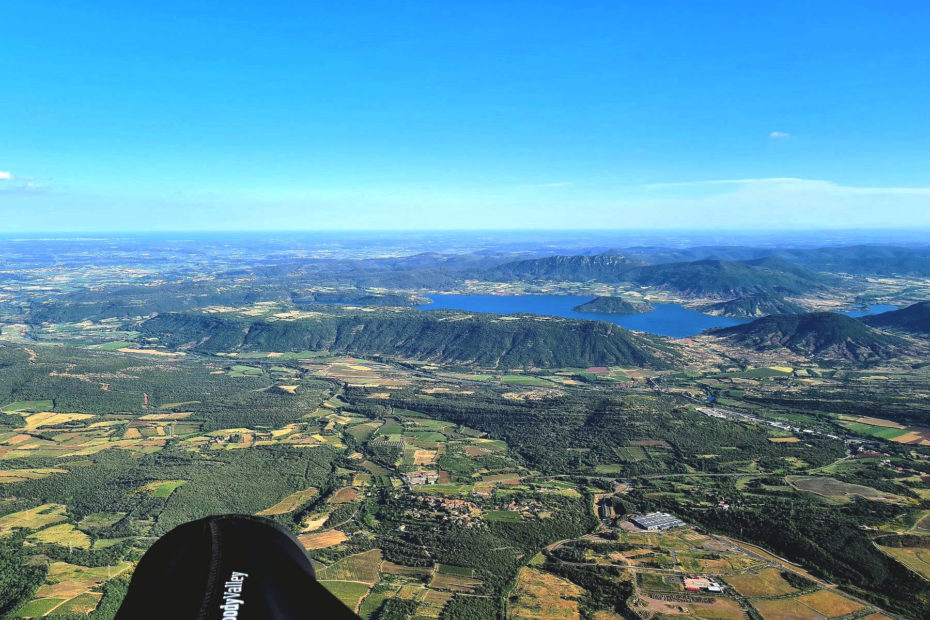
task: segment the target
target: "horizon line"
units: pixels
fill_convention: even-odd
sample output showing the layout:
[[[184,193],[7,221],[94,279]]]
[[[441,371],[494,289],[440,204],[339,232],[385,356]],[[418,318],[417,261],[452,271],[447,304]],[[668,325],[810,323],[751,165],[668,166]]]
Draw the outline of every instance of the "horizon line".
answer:
[[[210,233],[217,234],[248,234],[252,235],[269,234],[348,233],[375,233],[379,234],[400,233],[478,233],[501,232],[550,233],[642,233],[646,232],[689,233],[802,233],[825,232],[897,232],[918,233],[923,231],[930,232],[930,225],[914,227],[892,226],[884,227],[863,227],[755,228],[724,227],[716,228],[586,228],[386,228],[361,229],[339,228],[313,229],[263,229],[259,230],[237,229],[162,229],[152,230],[132,229],[88,230],[42,230],[0,231],[0,238],[8,238],[17,236],[48,235],[78,236],[124,234],[135,235]]]

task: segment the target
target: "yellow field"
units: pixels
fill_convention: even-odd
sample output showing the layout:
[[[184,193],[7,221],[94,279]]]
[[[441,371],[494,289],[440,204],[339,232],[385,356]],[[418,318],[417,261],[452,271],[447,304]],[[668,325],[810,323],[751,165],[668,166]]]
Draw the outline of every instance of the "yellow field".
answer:
[[[924,429],[920,431],[910,431],[897,437],[892,438],[891,440],[900,443],[911,443],[921,445],[930,445],[930,440],[927,439],[927,433]]]
[[[297,385],[276,385],[277,388],[290,394],[295,394],[299,386]]]
[[[773,443],[796,443],[800,442],[800,439],[796,437],[769,437],[769,441]]]
[[[861,423],[868,424],[874,426],[902,429],[908,428],[907,427],[898,423],[883,419],[871,417],[859,417],[854,421]]]
[[[81,420],[96,417],[90,414],[42,412],[26,416],[26,421],[25,430],[34,430],[43,426],[50,426],[76,420]]]
[[[416,450],[414,453],[414,465],[431,465],[435,463],[437,458],[438,452],[434,450]]]
[[[420,604],[416,611],[418,617],[438,618],[446,604],[455,596],[449,592],[444,592],[433,590],[425,590],[420,600]]]
[[[482,583],[480,581],[466,577],[455,575],[444,574],[437,572],[428,586],[432,588],[442,590],[447,590],[456,592],[473,593],[476,587]]]
[[[285,514],[293,511],[320,493],[316,487],[310,487],[304,490],[296,492],[286,497],[274,505],[256,514],[260,515],[268,515]]]
[[[796,599],[792,598],[790,599],[760,600],[751,602],[765,620],[821,620],[822,616],[810,608],[801,603]]]
[[[300,542],[308,550],[322,549],[337,545],[349,539],[344,533],[338,530],[332,530],[324,532],[304,534],[298,537]]]
[[[382,560],[381,549],[374,549],[369,551],[344,558],[329,566],[317,571],[317,580],[362,582],[372,586],[379,581],[379,568]]]
[[[48,503],[32,509],[13,513],[0,517],[0,535],[3,535],[13,528],[38,529],[67,519],[64,515],[65,506],[60,504]]]
[[[879,546],[880,549],[912,570],[918,573],[928,579],[930,579],[930,549],[915,547],[893,547]]]
[[[798,600],[809,607],[829,618],[834,618],[844,616],[863,609],[864,606],[840,595],[833,591],[829,590],[821,590],[814,593],[801,596]]]
[[[88,590],[101,584],[110,578],[115,577],[129,570],[131,566],[128,562],[122,562],[114,566],[106,567],[88,568],[63,562],[53,562],[49,567],[47,579],[48,583],[40,587],[36,593],[36,598],[58,598],[71,599]]]
[[[141,420],[151,421],[166,420],[174,420],[187,418],[193,414],[190,412],[178,412],[174,413],[149,414],[138,417]]]
[[[329,513],[323,513],[325,514],[311,515],[304,518],[301,531],[304,532],[311,532],[320,529],[329,517]]]
[[[725,598],[717,598],[711,603],[688,603],[688,610],[696,617],[717,620],[744,620],[746,615],[734,600]]]
[[[782,578],[778,570],[771,568],[767,568],[755,574],[747,574],[727,576],[725,580],[740,594],[747,597],[766,596],[779,596],[798,592],[786,580]]]
[[[157,356],[170,357],[183,356],[187,353],[181,352],[171,352],[149,349],[141,349],[126,347],[117,349],[117,351],[125,353],[133,353]]]
[[[579,607],[577,599],[584,595],[585,591],[574,584],[557,576],[524,566],[520,571],[514,588],[510,596],[510,618],[532,620],[549,620],[576,619],[580,618]]]
[[[770,366],[769,369],[785,373],[789,373],[793,372],[794,369],[792,367],[782,366]]]
[[[7,483],[13,483],[42,478],[52,474],[61,473],[68,473],[68,470],[53,468],[33,468],[31,469],[0,470],[0,484]]]
[[[102,597],[102,593],[98,592],[85,592],[64,603],[55,609],[55,613],[65,613],[87,615],[94,611],[97,607]]]
[[[383,560],[381,567],[381,571],[387,574],[411,576],[430,576],[434,570],[429,567],[412,567],[403,565],[395,564],[387,560]]]
[[[55,544],[66,547],[71,546],[85,549],[89,549],[91,544],[91,540],[84,532],[75,529],[73,525],[66,523],[61,523],[33,533],[28,538],[44,543]]]

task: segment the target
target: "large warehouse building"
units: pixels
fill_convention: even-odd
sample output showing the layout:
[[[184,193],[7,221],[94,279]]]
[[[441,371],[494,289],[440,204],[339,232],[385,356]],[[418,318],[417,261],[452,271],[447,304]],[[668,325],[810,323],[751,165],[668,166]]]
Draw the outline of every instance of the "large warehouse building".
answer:
[[[630,517],[630,521],[639,527],[648,531],[665,530],[685,525],[683,521],[668,513],[654,512],[646,514]]]

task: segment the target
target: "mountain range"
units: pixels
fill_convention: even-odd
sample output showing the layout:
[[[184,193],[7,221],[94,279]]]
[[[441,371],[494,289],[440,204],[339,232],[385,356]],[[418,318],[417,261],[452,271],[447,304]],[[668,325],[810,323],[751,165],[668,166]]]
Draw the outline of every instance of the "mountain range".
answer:
[[[734,345],[760,351],[774,351],[785,349],[796,354],[819,358],[842,359],[863,362],[894,358],[909,351],[909,344],[899,337],[882,332],[846,315],[829,312],[814,312],[803,314],[787,314],[767,316],[745,324],[724,328],[709,330],[705,333],[725,340]]]

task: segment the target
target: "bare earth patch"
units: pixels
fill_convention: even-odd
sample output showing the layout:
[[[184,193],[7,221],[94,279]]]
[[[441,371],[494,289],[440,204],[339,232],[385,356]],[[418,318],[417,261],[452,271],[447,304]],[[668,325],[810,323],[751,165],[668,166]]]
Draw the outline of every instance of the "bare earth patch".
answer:
[[[349,539],[344,533],[338,530],[331,530],[329,531],[299,535],[298,539],[305,548],[309,550],[313,550],[326,548],[337,545]]]
[[[524,566],[519,573],[516,584],[510,598],[511,618],[519,619],[558,620],[567,618],[574,619],[580,618],[578,599],[585,593],[583,589],[568,581],[551,574]]]

